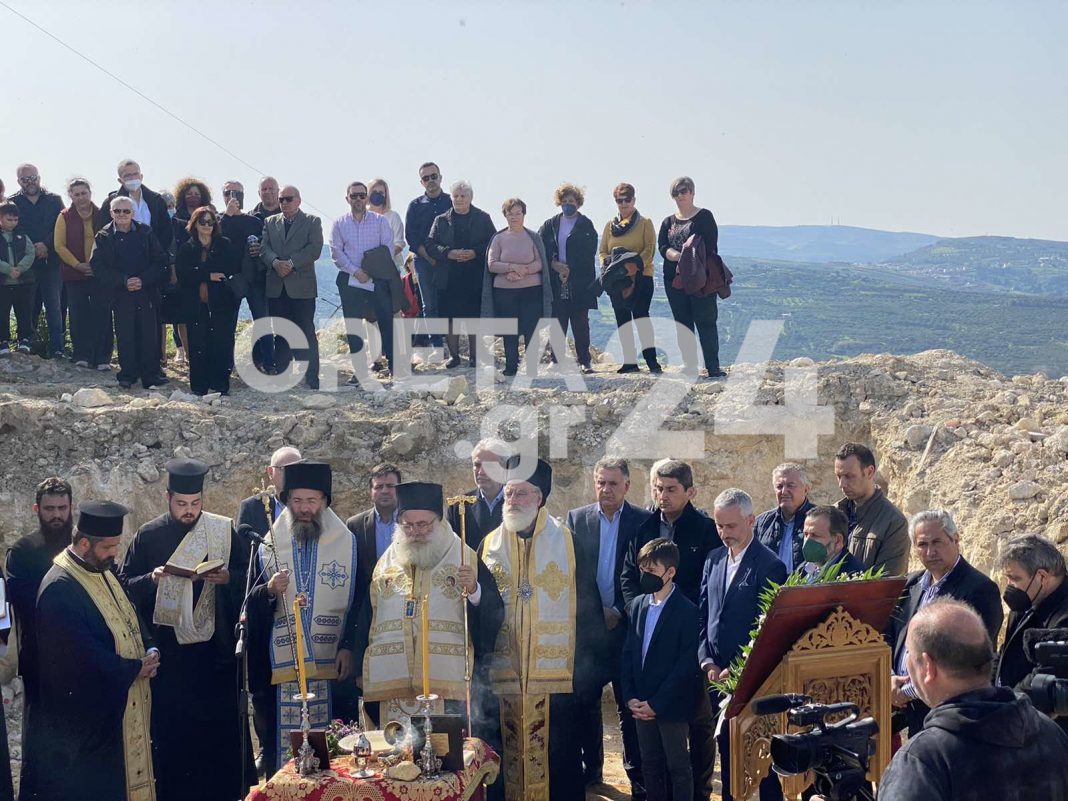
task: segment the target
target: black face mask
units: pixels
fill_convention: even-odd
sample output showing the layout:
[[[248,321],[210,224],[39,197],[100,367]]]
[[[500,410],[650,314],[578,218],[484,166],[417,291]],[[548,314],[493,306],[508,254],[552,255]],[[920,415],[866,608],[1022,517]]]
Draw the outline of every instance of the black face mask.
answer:
[[[643,594],[651,594],[659,591],[663,589],[664,583],[663,578],[658,575],[643,571],[640,576],[640,588]]]
[[[1029,582],[1026,589],[1022,590],[1012,585],[1007,586],[1003,594],[1003,599],[1007,607],[1013,612],[1022,613],[1027,611],[1032,607],[1033,603],[1027,591],[1037,576],[1037,572]]]

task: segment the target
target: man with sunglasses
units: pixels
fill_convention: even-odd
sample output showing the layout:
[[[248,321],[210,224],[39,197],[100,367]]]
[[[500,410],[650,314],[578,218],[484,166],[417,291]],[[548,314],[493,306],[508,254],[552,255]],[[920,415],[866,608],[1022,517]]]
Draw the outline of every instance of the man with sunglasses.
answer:
[[[393,251],[393,234],[387,217],[367,209],[368,188],[364,183],[356,181],[349,184],[346,191],[350,212],[336,219],[332,225],[330,245],[332,259],[338,270],[337,286],[347,324],[352,329],[360,319],[368,319],[370,310],[374,317],[380,334],[382,351],[387,358],[389,369],[393,371],[393,309],[392,296],[388,282],[380,280],[376,282],[365,268],[364,257],[369,251],[384,247],[391,263]],[[351,332],[347,337],[350,353],[353,358],[365,359],[363,338]],[[358,385],[358,371],[349,380],[349,384]]]
[[[425,162],[419,169],[420,180],[424,187],[424,193],[410,202],[405,219],[405,236],[410,249],[415,256],[415,265],[422,296],[424,318],[438,318],[438,288],[434,281],[436,261],[425,247],[434,219],[452,208],[451,196],[442,190],[442,176],[439,167],[434,162]],[[429,343],[434,349],[431,361],[440,361],[442,356],[443,339],[441,334],[429,335]],[[426,346],[427,337],[423,336],[419,344]]]
[[[170,383],[160,370],[159,287],[169,271],[169,257],[149,225],[134,221],[134,203],[129,197],[115,196],[110,203],[111,222],[97,233],[90,265],[105,291],[113,293],[114,320],[120,368],[117,378],[120,386],[128,390],[139,378],[145,390]],[[110,326],[111,312],[100,315]]]
[[[54,232],[56,219],[66,206],[59,195],[50,192],[41,186],[39,171],[33,164],[21,164],[16,171],[20,190],[9,198],[19,208],[19,225],[16,231],[27,236],[34,243],[35,259],[32,271],[36,286],[33,304],[32,324],[34,331],[43,305],[49,333],[48,352],[53,358],[62,358],[64,354],[65,326],[64,305],[62,301],[63,283],[59,260],[54,249]]]
[[[298,326],[308,341],[306,348],[292,349],[282,336],[277,342],[276,365],[279,372],[287,370],[291,357],[307,361],[304,383],[310,389],[319,389],[319,352],[314,321],[317,293],[315,262],[321,255],[324,241],[321,221],[318,217],[304,213],[300,208],[302,196],[296,187],[287,184],[281,191],[279,197],[281,213],[268,217],[265,223],[259,258],[266,267],[266,293],[270,315],[288,320]]]
[[[260,245],[263,229],[263,218],[243,211],[244,191],[243,184],[235,179],[224,183],[223,190],[224,212],[220,219],[222,233],[231,243],[233,248],[240,250],[241,276],[239,287],[247,303],[252,320],[257,320],[267,316],[266,283],[266,273],[259,258]],[[269,375],[274,374],[274,356],[273,337],[267,336],[255,341],[252,351],[253,362],[257,369]]]

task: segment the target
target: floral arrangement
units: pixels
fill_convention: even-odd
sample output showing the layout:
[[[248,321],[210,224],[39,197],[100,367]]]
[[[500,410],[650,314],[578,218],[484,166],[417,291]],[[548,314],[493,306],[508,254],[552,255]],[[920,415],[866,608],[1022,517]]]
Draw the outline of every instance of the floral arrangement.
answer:
[[[330,722],[326,732],[326,737],[329,756],[333,758],[346,753],[340,749],[339,743],[345,737],[351,734],[358,733],[360,730],[356,723],[347,723],[340,719],[335,719]]]
[[[722,679],[710,682],[713,687],[723,695],[733,695],[742,674],[744,667],[762,628],[768,612],[778,594],[784,587],[807,586],[818,584],[872,580],[882,578],[884,571],[883,567],[869,569],[863,572],[854,574],[842,573],[842,562],[838,562],[820,571],[812,581],[800,568],[790,575],[782,585],[772,582],[760,593],[758,601],[758,615],[750,636],[749,643],[743,646],[739,655],[733,660],[728,669],[728,674]]]

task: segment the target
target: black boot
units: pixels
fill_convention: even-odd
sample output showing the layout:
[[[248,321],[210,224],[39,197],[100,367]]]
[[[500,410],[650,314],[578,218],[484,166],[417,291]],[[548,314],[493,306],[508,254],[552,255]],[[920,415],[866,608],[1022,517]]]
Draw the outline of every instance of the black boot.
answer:
[[[650,372],[654,374],[659,374],[663,372],[663,370],[657,359],[656,350],[655,348],[647,348],[641,351]]]

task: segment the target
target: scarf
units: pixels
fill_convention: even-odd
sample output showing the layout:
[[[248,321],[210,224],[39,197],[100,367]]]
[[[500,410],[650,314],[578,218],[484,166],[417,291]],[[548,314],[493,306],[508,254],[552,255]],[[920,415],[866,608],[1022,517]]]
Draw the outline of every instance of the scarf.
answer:
[[[613,219],[611,226],[611,232],[614,237],[621,237],[634,228],[640,219],[640,214],[635,210],[629,218],[623,222],[618,215]]]

